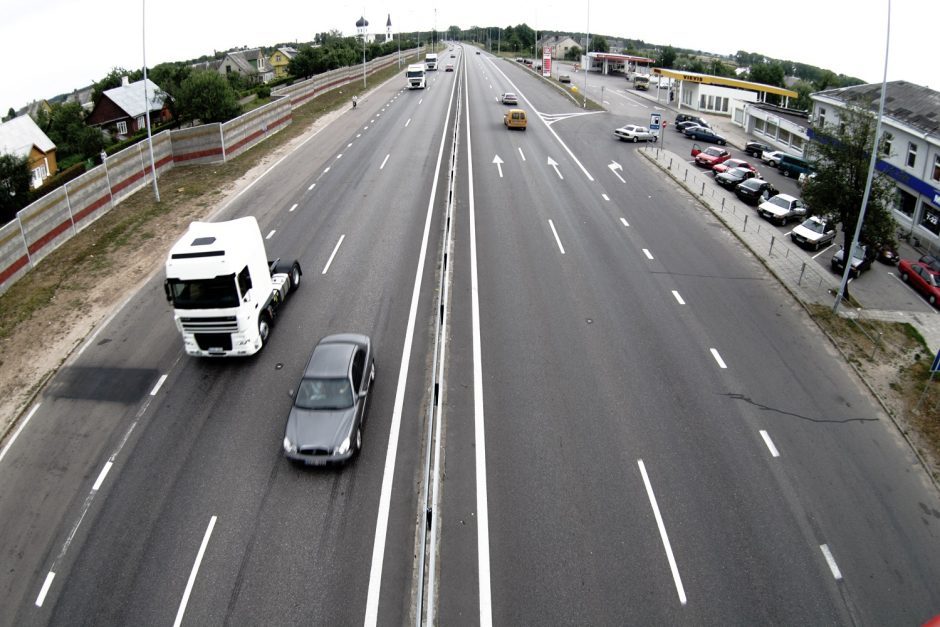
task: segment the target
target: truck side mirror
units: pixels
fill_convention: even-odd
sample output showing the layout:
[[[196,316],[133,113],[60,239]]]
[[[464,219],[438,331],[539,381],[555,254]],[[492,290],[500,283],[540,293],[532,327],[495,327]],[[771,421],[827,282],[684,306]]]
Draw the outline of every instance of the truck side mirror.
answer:
[[[172,296],[170,288],[169,281],[165,279],[164,283],[164,287],[166,298],[168,302],[172,303]]]

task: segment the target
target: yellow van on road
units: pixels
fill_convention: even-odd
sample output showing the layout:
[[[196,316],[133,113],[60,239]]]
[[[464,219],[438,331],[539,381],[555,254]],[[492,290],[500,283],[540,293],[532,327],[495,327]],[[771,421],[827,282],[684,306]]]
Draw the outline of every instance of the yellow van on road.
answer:
[[[508,129],[517,128],[526,129],[527,123],[526,112],[521,109],[509,109],[504,116],[504,124]]]

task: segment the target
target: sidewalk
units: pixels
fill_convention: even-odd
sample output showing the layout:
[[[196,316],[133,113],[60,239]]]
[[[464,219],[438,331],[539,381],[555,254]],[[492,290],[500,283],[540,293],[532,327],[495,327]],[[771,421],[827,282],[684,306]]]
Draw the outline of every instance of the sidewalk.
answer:
[[[689,164],[688,158],[658,147],[654,144],[648,144],[639,152],[667,173],[708,208],[774,274],[787,290],[802,302],[832,306],[840,283],[840,276],[822,270],[810,255],[781,236],[780,232],[761,219],[752,208],[734,200],[729,201],[726,195],[716,193],[717,189],[712,180],[705,172]],[[852,309],[842,306],[838,312],[845,317],[910,323],[923,336],[932,353],[940,349],[940,315],[936,312],[923,313],[906,311]]]

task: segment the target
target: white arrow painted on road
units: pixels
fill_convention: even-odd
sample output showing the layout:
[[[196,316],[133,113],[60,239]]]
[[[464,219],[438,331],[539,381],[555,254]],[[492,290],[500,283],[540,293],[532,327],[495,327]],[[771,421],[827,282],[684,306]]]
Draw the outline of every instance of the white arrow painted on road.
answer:
[[[556,162],[549,156],[547,160],[547,164],[555,169],[556,173],[559,177],[559,178],[563,180],[563,176],[560,171],[558,167],[559,164]]]
[[[503,162],[499,156],[495,154],[493,161],[491,162],[497,165],[497,166],[500,178],[504,177],[503,176],[501,168],[501,166]]]
[[[609,168],[616,177],[623,183],[625,183],[625,181],[620,175],[617,171],[618,170],[622,171],[622,166],[618,163],[616,161],[612,161],[612,163],[608,165]]]

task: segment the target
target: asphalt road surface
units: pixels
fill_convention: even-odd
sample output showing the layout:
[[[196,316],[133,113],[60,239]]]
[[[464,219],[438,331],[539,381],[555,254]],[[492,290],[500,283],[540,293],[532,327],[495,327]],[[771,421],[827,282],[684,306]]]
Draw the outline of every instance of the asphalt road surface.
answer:
[[[1,453],[0,625],[82,624],[554,624],[919,624],[940,611],[940,498],[903,440],[814,326],[768,274],[706,211],[625,144],[614,140],[611,130],[625,123],[646,123],[648,110],[587,113],[521,65],[457,47],[454,72],[429,73],[429,90],[402,91],[403,78],[382,86],[260,178],[215,218],[256,215],[272,255],[300,260],[305,274],[261,354],[246,360],[200,360],[185,356],[158,278],[146,283],[52,380],[14,443]],[[376,346],[377,376],[360,457],[344,469],[308,470],[287,463],[280,450],[291,390],[318,338],[341,331],[368,333]],[[530,117],[527,131],[506,131],[498,94],[514,90]],[[431,515],[424,512],[425,450],[435,450]],[[445,356],[438,395],[431,386],[434,354]],[[440,408],[441,428],[428,434],[428,406]],[[429,530],[427,561],[420,561],[422,530]],[[441,354],[433,330],[446,319]],[[444,277],[444,314],[436,305]]]

